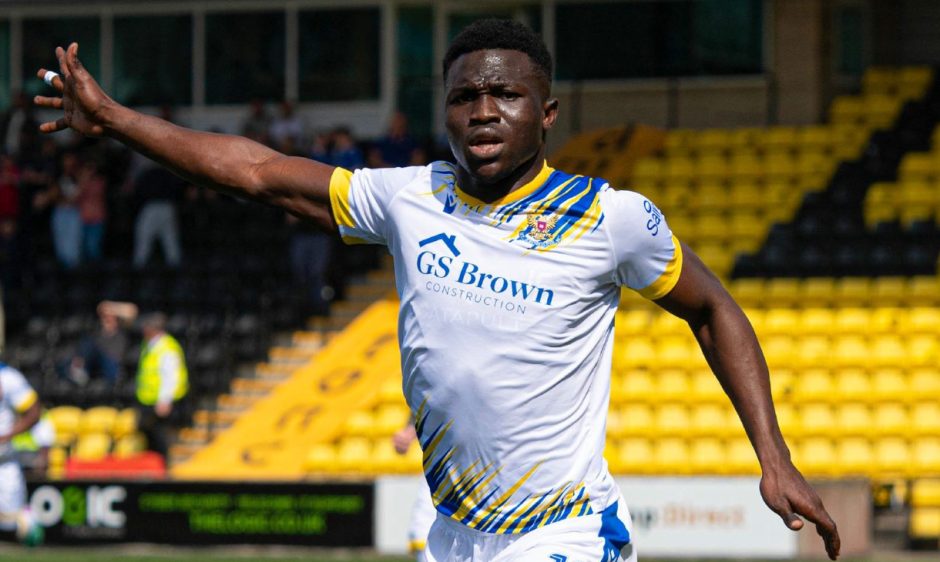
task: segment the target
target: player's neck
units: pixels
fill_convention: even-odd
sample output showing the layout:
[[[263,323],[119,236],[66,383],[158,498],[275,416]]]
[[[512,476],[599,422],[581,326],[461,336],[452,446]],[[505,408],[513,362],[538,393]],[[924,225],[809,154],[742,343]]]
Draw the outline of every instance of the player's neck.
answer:
[[[487,183],[473,177],[469,172],[458,166],[457,171],[458,184],[462,191],[481,201],[489,203],[503,198],[509,194],[528,184],[539,175],[545,165],[544,147],[531,159],[522,164],[506,177],[491,183]]]

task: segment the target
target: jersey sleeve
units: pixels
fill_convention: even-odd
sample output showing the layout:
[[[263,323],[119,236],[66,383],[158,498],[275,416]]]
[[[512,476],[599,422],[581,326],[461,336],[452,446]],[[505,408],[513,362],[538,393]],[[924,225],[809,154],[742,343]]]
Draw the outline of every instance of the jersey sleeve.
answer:
[[[28,383],[23,375],[14,369],[8,367],[4,371],[2,378],[2,391],[5,398],[12,407],[18,413],[23,413],[36,403],[38,396]]]
[[[635,192],[607,188],[603,194],[605,216],[614,256],[614,278],[617,284],[631,288],[652,301],[666,296],[677,284],[682,268],[682,252],[680,243],[672,233],[661,211],[648,199]]]
[[[388,244],[389,207],[392,200],[401,188],[412,181],[423,168],[419,167],[375,169],[362,169],[351,172],[343,168],[336,168],[331,178],[330,187],[330,199],[333,216],[343,241],[349,244]]]

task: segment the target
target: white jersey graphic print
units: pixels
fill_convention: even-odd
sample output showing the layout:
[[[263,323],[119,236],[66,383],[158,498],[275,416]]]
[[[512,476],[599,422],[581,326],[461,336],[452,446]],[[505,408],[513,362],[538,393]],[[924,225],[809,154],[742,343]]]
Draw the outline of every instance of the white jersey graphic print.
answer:
[[[682,252],[658,208],[637,193],[613,190],[604,180],[564,173],[545,166],[534,180],[491,204],[473,198],[459,189],[453,164],[439,162],[423,167],[333,172],[330,203],[344,241],[385,244],[393,256],[400,303],[399,327],[404,395],[416,418],[417,433],[424,452],[424,471],[438,512],[483,533],[521,534],[556,521],[604,511],[620,496],[603,458],[615,316],[621,286],[631,287],[652,300],[666,295],[678,281]]]

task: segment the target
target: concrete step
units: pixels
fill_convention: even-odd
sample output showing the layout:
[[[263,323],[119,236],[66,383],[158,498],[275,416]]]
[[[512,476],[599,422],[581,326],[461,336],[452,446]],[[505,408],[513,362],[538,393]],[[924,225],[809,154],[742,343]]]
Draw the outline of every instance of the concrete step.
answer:
[[[316,331],[304,330],[302,331],[296,331],[292,334],[291,341],[291,346],[313,351],[319,351],[325,344],[327,340],[323,333]]]
[[[280,381],[286,380],[296,371],[296,367],[289,365],[273,363],[259,363],[255,368],[254,374],[256,379]]]
[[[301,366],[310,361],[316,353],[316,350],[312,350],[295,347],[275,347],[270,350],[269,355],[270,362],[278,364]]]
[[[177,437],[178,443],[190,445],[206,445],[212,436],[210,432],[207,428],[197,428],[189,427],[181,429]]]
[[[170,446],[169,450],[170,464],[175,465],[188,459],[202,448],[204,445],[198,445],[181,443],[177,443]]]
[[[218,397],[217,402],[220,411],[233,412],[243,412],[256,402],[256,397],[247,395],[222,394]]]
[[[281,382],[277,380],[252,378],[237,378],[232,381],[231,385],[232,393],[238,395],[253,395],[257,398],[268,394]]]

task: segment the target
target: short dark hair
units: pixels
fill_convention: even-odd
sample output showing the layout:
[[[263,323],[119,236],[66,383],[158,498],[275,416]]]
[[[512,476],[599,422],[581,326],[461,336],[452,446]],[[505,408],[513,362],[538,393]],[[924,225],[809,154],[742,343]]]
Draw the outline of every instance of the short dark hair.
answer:
[[[450,45],[443,60],[443,76],[445,80],[453,62],[462,55],[480,50],[503,49],[519,51],[525,53],[533,63],[535,68],[551,84],[553,69],[552,57],[540,36],[523,23],[509,19],[488,18],[476,21],[460,32]]]

